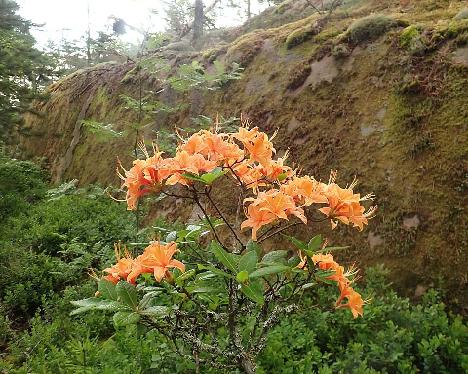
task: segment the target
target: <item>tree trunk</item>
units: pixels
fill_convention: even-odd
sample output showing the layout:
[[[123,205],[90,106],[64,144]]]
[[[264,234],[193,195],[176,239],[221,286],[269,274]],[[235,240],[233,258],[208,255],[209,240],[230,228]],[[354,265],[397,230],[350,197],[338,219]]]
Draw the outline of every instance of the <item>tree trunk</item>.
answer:
[[[195,47],[198,47],[200,43],[200,40],[203,34],[204,18],[204,9],[203,0],[195,0],[194,11],[193,34],[192,40],[194,43]]]
[[[247,0],[247,18],[250,19],[251,17],[251,0]]]
[[[241,358],[239,359],[239,363],[241,367],[242,370],[247,374],[255,374],[256,370],[255,363],[251,361],[250,357],[247,356],[247,354],[243,354]]]

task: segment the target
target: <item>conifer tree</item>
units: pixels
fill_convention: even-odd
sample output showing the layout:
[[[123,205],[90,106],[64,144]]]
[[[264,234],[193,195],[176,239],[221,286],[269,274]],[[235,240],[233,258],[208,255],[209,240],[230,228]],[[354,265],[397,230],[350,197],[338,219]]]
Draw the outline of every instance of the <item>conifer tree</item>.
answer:
[[[14,0],[0,0],[0,139],[6,140],[13,129],[21,123],[21,114],[27,110],[32,99],[39,95],[40,91],[55,74],[55,70],[51,60],[44,54],[35,48],[35,40],[30,33],[30,28],[34,26],[30,21],[25,20],[17,14],[18,6]]]

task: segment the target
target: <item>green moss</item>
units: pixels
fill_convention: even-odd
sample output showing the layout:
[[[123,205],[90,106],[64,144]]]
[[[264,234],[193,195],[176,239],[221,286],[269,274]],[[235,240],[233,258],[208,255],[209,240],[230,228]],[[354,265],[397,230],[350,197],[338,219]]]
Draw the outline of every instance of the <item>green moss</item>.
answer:
[[[468,8],[464,8],[459,12],[457,14],[454,18],[455,20],[459,20],[468,19]]]
[[[414,55],[419,55],[423,53],[426,49],[426,44],[424,38],[422,34],[422,26],[418,25],[410,25],[402,31],[399,38],[399,42],[400,46],[408,51]]]
[[[258,54],[264,43],[264,38],[262,34],[263,29],[258,31],[247,34],[241,37],[234,42],[227,50],[226,57],[229,63],[235,62],[239,63],[241,66],[245,67],[250,64],[257,54]]]
[[[320,32],[321,28],[319,26],[316,22],[312,22],[294,31],[287,37],[286,41],[286,45],[287,49],[291,49],[298,45],[299,45],[311,39]]]
[[[375,15],[371,15],[357,20],[351,24],[346,32],[345,36],[350,42],[358,44],[363,42],[372,41],[384,34],[393,27],[397,26],[398,22],[394,19],[384,15],[379,14]]]
[[[311,68],[310,64],[306,61],[307,62],[302,62],[293,67],[290,72],[287,85],[287,89],[293,90],[296,89],[301,86],[310,74],[311,72]]]
[[[337,58],[344,58],[350,55],[351,52],[347,45],[343,44],[338,44],[332,48],[332,55]]]

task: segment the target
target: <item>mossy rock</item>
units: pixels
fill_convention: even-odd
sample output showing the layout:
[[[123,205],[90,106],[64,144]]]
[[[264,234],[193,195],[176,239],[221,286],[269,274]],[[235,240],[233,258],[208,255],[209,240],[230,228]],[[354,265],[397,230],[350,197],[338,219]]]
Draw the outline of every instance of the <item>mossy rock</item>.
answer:
[[[286,45],[287,49],[291,49],[311,39],[316,35],[320,33],[323,27],[320,20],[308,24],[295,30],[287,37],[286,41]]]
[[[454,20],[461,20],[468,19],[468,8],[464,8],[459,12],[457,14],[454,18]]]
[[[226,58],[229,64],[235,62],[239,64],[243,67],[248,66],[259,52],[263,46],[264,42],[264,38],[261,32],[263,30],[258,30],[260,31],[253,32],[243,36],[238,39],[227,49]]]
[[[357,44],[365,42],[374,41],[392,28],[400,25],[402,23],[386,15],[377,14],[375,15],[371,15],[354,21],[348,28],[344,36],[349,42]]]
[[[426,49],[426,44],[425,39],[422,34],[423,30],[422,26],[418,25],[410,25],[401,32],[399,39],[399,43],[402,48],[407,50],[413,55],[420,55],[424,53]]]
[[[290,90],[294,90],[300,87],[305,81],[310,74],[312,69],[309,63],[306,61],[298,64],[291,69],[288,80],[287,86],[286,88]]]

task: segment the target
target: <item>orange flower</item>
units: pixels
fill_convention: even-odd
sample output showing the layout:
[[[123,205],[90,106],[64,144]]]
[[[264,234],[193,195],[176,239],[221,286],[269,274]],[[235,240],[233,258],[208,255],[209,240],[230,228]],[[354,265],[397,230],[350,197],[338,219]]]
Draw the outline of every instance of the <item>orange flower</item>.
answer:
[[[172,258],[174,254],[178,251],[176,243],[172,242],[165,245],[159,242],[153,242],[145,249],[143,254],[137,257],[131,273],[128,276],[127,280],[130,282],[134,282],[137,277],[143,273],[153,273],[155,278],[159,282],[161,282],[163,278],[170,278],[171,276],[169,269],[176,268],[183,272],[185,271],[185,265],[181,262]]]
[[[362,296],[351,287],[346,287],[341,291],[341,295],[336,304],[336,308],[349,308],[352,313],[354,318],[357,318],[359,316],[363,316],[363,306],[365,303],[362,298]],[[348,302],[343,304],[342,305],[341,301],[346,298]]]
[[[355,318],[363,315],[363,306],[364,302],[360,294],[358,293],[350,286],[351,282],[348,277],[353,276],[356,272],[352,268],[345,273],[344,268],[334,261],[332,254],[317,254],[312,256],[313,263],[318,265],[321,270],[332,270],[335,272],[324,279],[336,282],[340,291],[340,295],[335,304],[337,308],[349,308]],[[348,302],[344,304],[341,303],[346,298]]]
[[[197,175],[208,172],[212,171],[217,166],[216,162],[207,160],[200,154],[196,154],[190,155],[187,151],[181,150],[183,151],[177,152],[176,156],[172,160],[172,176],[168,178],[166,183],[169,185],[174,185],[178,183],[184,185],[188,185],[192,182],[182,176],[182,174],[189,173]]]
[[[281,187],[286,193],[294,198],[298,202],[305,206],[309,206],[315,203],[326,203],[327,199],[324,192],[326,185],[308,176],[301,177],[295,177],[291,180],[286,183]]]
[[[332,173],[331,182],[325,189],[324,194],[327,198],[328,206],[318,210],[330,218],[333,230],[337,225],[338,220],[347,225],[352,223],[354,227],[357,227],[362,232],[364,224],[368,224],[368,219],[373,217],[377,207],[370,207],[368,211],[366,212],[364,207],[359,203],[362,201],[373,199],[372,193],[361,198],[360,195],[353,192],[353,188],[356,184],[355,180],[351,185],[344,189],[335,184],[334,181],[336,174]]]
[[[128,275],[131,271],[134,261],[134,260],[128,252],[125,252],[125,257],[121,258],[120,255],[120,245],[116,244],[114,246],[117,263],[111,267],[107,268],[103,270],[105,272],[109,274],[103,278],[115,284],[121,279],[126,280]]]
[[[257,232],[261,227],[266,225],[274,221],[277,217],[272,213],[268,211],[261,210],[261,206],[252,204],[250,204],[248,208],[246,213],[247,219],[241,225],[241,230],[247,227],[252,227],[252,239],[255,240],[257,239]]]
[[[259,135],[251,141],[244,143],[244,147],[248,150],[251,160],[259,162],[262,166],[267,167],[271,161],[273,153],[276,152],[272,144],[268,139],[268,136],[264,133],[259,133]]]
[[[276,160],[272,160],[265,166],[261,165],[260,171],[263,176],[269,180],[273,181],[277,180],[281,176],[283,176],[282,181],[289,177],[293,175],[293,171],[290,167],[283,165],[287,157],[287,153],[283,158],[279,158]]]

